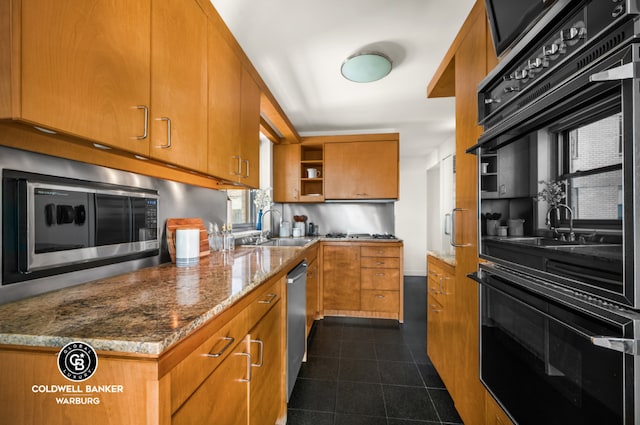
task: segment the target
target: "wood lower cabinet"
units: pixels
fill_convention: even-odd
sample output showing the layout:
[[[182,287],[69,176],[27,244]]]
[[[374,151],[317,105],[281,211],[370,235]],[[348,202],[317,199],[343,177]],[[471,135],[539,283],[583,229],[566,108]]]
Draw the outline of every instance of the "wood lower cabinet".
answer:
[[[341,310],[352,311],[356,311],[360,310],[360,246],[346,243],[344,244],[324,244],[323,249],[323,306],[326,315],[328,311],[337,311]]]
[[[455,268],[433,256],[427,256],[427,353],[449,392],[454,392],[455,380],[456,355],[454,350],[455,340],[458,336],[453,325],[455,318],[455,304],[454,300],[455,286]]]
[[[271,425],[282,422],[286,416],[285,347],[286,312],[283,303],[285,280],[284,275],[264,284],[159,356],[126,353],[98,352],[99,364],[94,376],[82,383],[72,383],[60,374],[57,367],[58,349],[36,347],[0,346],[0,361],[6,370],[0,376],[0,411],[5,423],[25,425],[83,425],[89,423],[99,425],[195,425],[210,424],[233,425]],[[85,385],[117,389],[108,392],[84,393]],[[46,388],[56,385],[65,386],[67,393],[47,392]],[[57,402],[62,399],[74,398],[70,404]],[[89,396],[99,402],[85,402]]]
[[[251,357],[248,351],[248,341],[246,337],[214,371],[190,397],[186,403],[174,414],[171,421],[171,425],[184,425],[214,423],[233,425],[248,425],[249,390],[250,386],[249,377],[249,370],[251,366]]]
[[[401,243],[386,243],[324,242],[322,263],[323,299],[323,315],[336,315],[389,318],[403,321],[403,249]]]
[[[313,250],[307,257],[308,264],[306,284],[306,335],[309,336],[313,323],[319,316],[319,275],[317,255],[318,248],[309,248]]]
[[[485,425],[513,425],[513,423],[508,416],[502,409],[489,393],[487,393],[485,399]]]
[[[281,300],[273,307],[266,315],[249,333],[249,339],[251,359],[251,371],[249,386],[250,391],[249,398],[250,402],[249,423],[253,425],[260,425],[265,424],[272,425],[276,423],[281,410],[283,394],[281,386],[281,380],[284,368],[284,355],[285,351],[282,346],[283,329],[280,325],[282,318]]]

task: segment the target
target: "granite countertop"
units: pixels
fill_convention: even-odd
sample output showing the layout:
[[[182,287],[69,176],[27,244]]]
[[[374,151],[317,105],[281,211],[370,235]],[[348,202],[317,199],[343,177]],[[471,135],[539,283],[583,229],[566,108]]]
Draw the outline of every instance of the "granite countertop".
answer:
[[[170,346],[191,333],[205,322],[220,313],[261,284],[284,269],[294,267],[293,262],[305,248],[279,247],[241,247],[229,253],[216,252],[201,259],[198,266],[179,268],[172,264],[165,264],[40,295],[0,306],[0,344],[47,347],[60,347],[73,340],[82,340],[97,350],[159,355]]]
[[[439,251],[428,251],[427,255],[429,255],[439,259],[440,260],[452,266],[452,267],[456,267],[456,259],[455,254],[443,253],[445,252]]]

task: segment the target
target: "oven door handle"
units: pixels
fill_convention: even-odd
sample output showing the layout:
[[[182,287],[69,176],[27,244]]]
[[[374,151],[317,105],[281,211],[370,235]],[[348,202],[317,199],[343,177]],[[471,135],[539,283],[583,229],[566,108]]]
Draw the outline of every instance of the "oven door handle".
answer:
[[[600,72],[593,74],[589,77],[589,82],[617,81],[627,79],[635,79],[640,77],[640,64],[635,62],[630,62],[623,65]]]
[[[606,348],[615,351],[636,356],[640,354],[640,341],[638,340],[621,338],[605,336],[592,336],[590,339],[593,345]]]
[[[596,335],[583,328],[572,323],[564,322],[550,314],[532,305],[527,306],[537,313],[546,318],[560,324],[580,336],[590,341],[593,345],[636,356],[640,355],[640,340],[623,338],[611,336],[606,336]],[[466,275],[482,285],[486,285],[512,299],[521,302],[517,297],[502,290],[481,277],[478,272]],[[499,278],[501,277],[500,273],[496,273],[488,271],[483,271],[489,275],[493,275]]]

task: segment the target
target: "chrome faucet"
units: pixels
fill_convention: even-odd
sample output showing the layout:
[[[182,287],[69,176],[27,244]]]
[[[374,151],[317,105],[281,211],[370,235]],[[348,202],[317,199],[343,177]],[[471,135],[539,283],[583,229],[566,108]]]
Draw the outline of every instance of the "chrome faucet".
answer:
[[[263,223],[264,224],[267,213],[272,213],[272,217],[273,216],[273,212],[277,212],[280,216],[280,224],[282,221],[282,214],[278,209],[272,208],[268,208],[270,209],[265,210],[262,217]],[[261,231],[260,238],[260,242],[264,242],[264,241],[269,238],[267,236],[265,239],[263,231]],[[273,231],[272,226],[270,226],[270,231]]]
[[[569,217],[569,228],[568,241],[575,241],[575,234],[573,230],[573,211],[568,205],[564,204],[558,204],[556,205],[552,205],[548,210],[546,216],[545,224],[549,226],[549,229],[553,231],[554,238],[558,238],[558,233],[557,229],[551,222],[551,213],[554,209],[556,212],[556,218],[558,219],[558,213],[560,208],[564,208],[567,210]],[[561,239],[564,240],[565,236],[561,234]]]

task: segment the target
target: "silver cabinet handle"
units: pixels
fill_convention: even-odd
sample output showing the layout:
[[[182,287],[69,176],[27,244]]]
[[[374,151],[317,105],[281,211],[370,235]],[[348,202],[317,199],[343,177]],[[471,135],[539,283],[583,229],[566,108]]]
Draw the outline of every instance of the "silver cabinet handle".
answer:
[[[216,358],[220,357],[234,342],[236,340],[232,337],[223,337],[222,340],[227,341],[227,345],[226,343],[222,348],[222,349],[215,353],[211,353],[203,354],[203,356],[207,357]]]
[[[242,161],[246,164],[246,174],[242,177],[246,178],[249,178],[250,174],[250,161],[245,159],[245,160]]]
[[[450,244],[455,247],[465,247],[470,245],[468,244],[460,244],[455,240],[456,236],[456,213],[459,212],[466,211],[462,208],[454,208],[452,211],[452,222],[450,240]]]
[[[240,382],[249,383],[251,382],[252,378],[252,365],[251,354],[249,353],[236,353],[239,355],[246,356],[247,358],[247,377],[245,380],[244,378],[239,380]]]
[[[141,136],[136,136],[137,141],[138,140],[142,140],[147,138],[148,136],[148,126],[149,110],[147,106],[145,105],[139,105],[135,107],[138,109],[143,109],[144,113],[144,120],[143,135]]]
[[[384,265],[385,263],[386,262],[378,261],[377,260],[376,265]]]
[[[254,343],[258,344],[260,348],[259,359],[257,363],[253,363],[252,366],[255,367],[261,367],[263,366],[264,342],[256,338],[256,340],[250,340],[250,343]]]
[[[273,293],[269,294],[267,294],[267,298],[262,300],[259,300],[258,303],[263,304],[270,304],[274,301],[277,296],[277,294]]]
[[[385,273],[377,273],[374,275],[380,277],[385,276]]]
[[[240,156],[236,155],[237,156],[233,156],[232,159],[237,159],[237,170],[234,174],[239,176],[242,175],[242,170],[241,168],[242,160]]]
[[[444,228],[444,234],[447,235],[451,235],[451,223],[452,215],[451,213],[447,213],[446,215],[445,213]]]
[[[156,146],[159,148],[164,148],[162,149],[170,148],[171,146],[171,119],[168,117],[162,117],[155,119],[161,121],[166,121],[167,123],[167,143],[168,144]]]
[[[376,298],[381,299],[385,298],[385,296],[383,295],[375,295]]]

